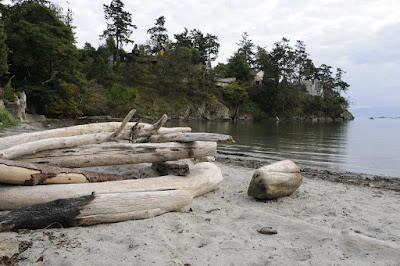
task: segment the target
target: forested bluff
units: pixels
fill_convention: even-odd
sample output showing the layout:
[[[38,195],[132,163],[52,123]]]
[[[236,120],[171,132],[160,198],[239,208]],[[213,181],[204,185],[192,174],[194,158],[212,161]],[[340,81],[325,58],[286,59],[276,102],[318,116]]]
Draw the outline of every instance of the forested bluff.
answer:
[[[149,39],[144,45],[135,44],[131,51],[124,50],[123,45],[134,43],[134,31],[137,27],[133,22],[131,14],[125,10],[122,0],[112,0],[109,5],[103,5],[106,22],[101,36],[102,44],[96,48],[87,42],[82,49],[76,47],[72,9],[64,10],[55,4],[44,0],[17,0],[9,5],[2,4],[0,0],[0,98],[6,105],[13,100],[18,93],[24,91],[27,96],[28,112],[44,115],[55,118],[70,118],[109,115],[121,118],[133,108],[137,109],[137,115],[144,117],[155,117],[165,113],[172,118],[191,119],[253,119],[260,120],[273,118],[306,119],[319,118],[336,119],[353,119],[347,109],[350,103],[344,96],[350,86],[342,78],[346,71],[338,68],[333,72],[331,66],[324,64],[316,67],[307,52],[305,42],[297,41],[293,45],[286,37],[275,43],[270,50],[257,46],[245,31],[237,44],[237,49],[225,63],[216,63],[220,47],[218,36],[195,29],[187,29],[170,37],[166,27],[166,18],[162,16],[156,19],[153,27],[148,29]],[[306,81],[319,84],[320,95],[312,95],[307,90]]]

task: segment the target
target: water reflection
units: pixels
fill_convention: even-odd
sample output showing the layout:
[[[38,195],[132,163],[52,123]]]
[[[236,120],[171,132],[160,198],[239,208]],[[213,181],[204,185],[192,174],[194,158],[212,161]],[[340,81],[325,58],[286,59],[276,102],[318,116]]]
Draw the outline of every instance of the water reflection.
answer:
[[[219,145],[219,150],[228,153],[241,153],[268,162],[286,159],[290,159],[303,166],[314,167],[339,171],[351,171],[396,176],[400,176],[400,142],[393,143],[397,138],[396,134],[400,133],[400,118],[399,121],[380,121],[358,120],[340,123],[284,122],[255,123],[246,121],[240,121],[236,123],[217,121],[175,121],[169,122],[168,126],[190,126],[195,131],[212,132],[232,135],[237,143],[226,145]]]

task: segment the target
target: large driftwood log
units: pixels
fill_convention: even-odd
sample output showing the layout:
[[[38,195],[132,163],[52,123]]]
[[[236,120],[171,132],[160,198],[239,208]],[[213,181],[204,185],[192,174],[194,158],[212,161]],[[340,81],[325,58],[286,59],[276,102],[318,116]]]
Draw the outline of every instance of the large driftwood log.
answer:
[[[198,158],[208,156],[213,156],[216,152],[217,144],[214,142],[200,142],[182,143],[171,142],[167,143],[105,143],[101,145],[88,145],[75,148],[45,151],[32,155],[19,158],[18,160],[34,163],[48,164],[56,166],[73,168],[112,165],[132,164],[141,163],[150,163],[164,161],[170,161],[189,158]]]
[[[74,126],[30,133],[26,133],[8,137],[0,138],[0,150],[2,150],[22,144],[35,141],[52,138],[58,138],[82,135],[110,132],[116,132],[122,123],[120,122],[109,122],[105,123],[98,123]],[[145,123],[139,123],[140,132],[137,132],[138,137],[143,136],[148,136],[154,134],[164,134],[180,132],[191,132],[191,127],[160,128],[154,133],[154,125]],[[131,133],[130,129],[122,132],[121,137],[128,140]],[[132,128],[138,124],[135,122],[130,122],[125,126],[128,128]]]
[[[52,185],[28,187],[24,186],[0,186],[0,210],[12,210],[24,207],[28,205],[44,203],[61,198],[72,198],[90,195],[93,192],[97,194],[110,193],[143,192],[153,193],[154,191],[183,190],[189,192],[194,197],[204,194],[214,189],[223,179],[222,173],[218,167],[211,163],[199,163],[192,168],[190,175],[185,177],[173,176],[171,175],[152,178],[107,182],[82,184]],[[124,206],[129,204],[122,203]]]
[[[130,130],[122,131],[136,110],[132,110],[123,121],[118,129],[114,133],[109,132],[93,134],[86,134],[82,135],[65,137],[44,139],[20,144],[6,149],[0,150],[0,158],[9,159],[14,159],[26,155],[38,153],[38,152],[48,150],[58,149],[75,147],[92,144],[97,144],[114,140],[122,139],[127,140],[132,140],[142,136],[148,136],[157,133],[160,128],[167,120],[167,116],[163,115],[160,120],[150,127],[140,123],[135,124]]]
[[[172,133],[161,135],[153,135],[149,137],[141,138],[136,142],[141,142],[143,143],[148,142],[153,143],[176,142],[181,142],[206,141],[214,141],[220,143],[234,143],[233,138],[229,135],[220,134],[214,133],[190,133],[181,132],[177,133]]]
[[[23,162],[0,159],[0,183],[19,185],[55,184],[81,183],[98,182],[122,180],[127,179],[122,176],[81,170],[64,168],[43,165],[39,165]],[[131,176],[129,179],[133,179]]]
[[[125,221],[135,219],[144,219],[172,211],[176,211],[189,204],[192,200],[191,194],[182,190],[170,190],[166,191],[138,192],[112,193],[95,193],[80,197],[74,198],[59,199],[46,203],[31,205],[19,209],[0,216],[0,232],[4,231],[20,229],[40,229],[53,226],[57,227],[61,226],[65,227]]]

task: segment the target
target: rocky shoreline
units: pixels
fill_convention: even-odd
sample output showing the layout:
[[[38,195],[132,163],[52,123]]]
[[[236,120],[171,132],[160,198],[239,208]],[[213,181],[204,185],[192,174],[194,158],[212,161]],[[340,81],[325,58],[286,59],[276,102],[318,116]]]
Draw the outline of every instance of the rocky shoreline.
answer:
[[[311,168],[301,168],[301,173],[303,177],[311,179],[315,179],[326,180],[332,182],[336,182],[340,183],[374,188],[379,189],[385,189],[400,192],[400,178],[384,176],[366,174],[362,173],[346,172],[336,172],[328,170],[319,169]],[[268,163],[264,161],[246,158],[232,158],[222,155],[219,153],[216,157],[216,161],[225,164],[238,166],[243,167],[256,169],[263,166]]]

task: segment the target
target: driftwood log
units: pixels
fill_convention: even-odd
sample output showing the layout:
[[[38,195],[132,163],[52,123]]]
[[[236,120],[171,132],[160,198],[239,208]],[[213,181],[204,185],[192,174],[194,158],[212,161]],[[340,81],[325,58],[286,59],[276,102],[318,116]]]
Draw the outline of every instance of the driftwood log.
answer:
[[[19,185],[57,184],[80,183],[112,181],[128,179],[133,179],[133,177],[125,178],[125,176],[100,173],[75,169],[62,168],[58,167],[44,165],[40,165],[17,161],[11,160],[0,159],[0,183]]]
[[[170,133],[162,135],[154,135],[147,137],[139,138],[136,142],[147,143],[147,142],[154,143],[177,142],[182,142],[186,143],[196,141],[214,141],[220,143],[234,143],[233,138],[229,135],[220,134],[214,133],[201,133],[203,132],[195,133],[178,132],[176,133]]]
[[[208,156],[213,156],[216,152],[217,144],[214,142],[202,142],[182,143],[171,142],[167,143],[105,143],[102,145],[90,145],[67,149],[62,149],[45,151],[32,155],[19,158],[18,160],[33,163],[45,164],[63,167],[74,168],[98,166],[115,165],[159,162],[166,161],[170,161],[189,158],[198,158]]]
[[[0,231],[4,231],[20,229],[40,229],[50,227],[65,227],[87,225],[91,225],[101,223],[117,222],[136,219],[143,219],[159,215],[164,213],[178,210],[192,202],[192,194],[183,190],[168,190],[166,191],[138,192],[131,192],[119,193],[115,192],[105,193],[94,193],[84,196],[73,198],[59,199],[46,203],[31,205],[19,209],[0,216]]]
[[[97,123],[82,125],[68,127],[36,132],[20,134],[18,135],[0,138],[0,150],[7,149],[19,145],[35,141],[53,138],[59,138],[84,135],[110,132],[115,133],[121,126],[122,122],[108,122],[106,123]],[[157,130],[154,125],[145,123],[129,122],[126,126],[130,130],[122,130],[120,139],[129,139],[131,132],[131,130],[135,125],[138,130],[137,137],[144,136],[149,136],[155,134],[164,134],[182,132],[191,132],[191,127],[180,127],[166,128],[162,127]]]
[[[135,112],[134,108],[126,117],[115,132],[110,132],[91,134],[86,134],[74,136],[62,137],[56,137],[22,143],[11,147],[0,150],[0,158],[9,159],[14,159],[25,155],[34,154],[41,151],[66,148],[76,147],[91,144],[100,144],[100,143],[123,139],[132,141],[141,136],[149,136],[153,134],[156,134],[161,127],[167,120],[167,116],[163,115],[160,120],[151,126],[147,126],[138,122],[129,130],[123,131],[129,120],[134,114]]]
[[[125,180],[119,181],[95,183],[77,184],[66,184],[39,186],[27,187],[29,186],[0,186],[0,210],[13,210],[33,204],[37,204],[44,203],[62,198],[75,198],[90,195],[93,191],[95,194],[114,193],[121,193],[119,194],[138,192],[147,192],[151,193],[156,192],[174,190],[183,190],[189,192],[192,198],[206,193],[214,189],[223,179],[221,171],[217,166],[212,163],[199,163],[192,168],[190,175],[183,177],[172,175],[143,179]],[[121,201],[121,206],[130,205]],[[108,202],[104,201],[105,209]],[[106,217],[107,211],[103,211]]]

